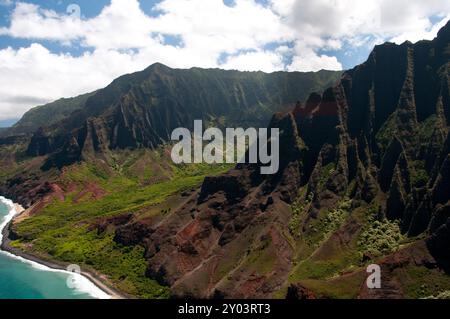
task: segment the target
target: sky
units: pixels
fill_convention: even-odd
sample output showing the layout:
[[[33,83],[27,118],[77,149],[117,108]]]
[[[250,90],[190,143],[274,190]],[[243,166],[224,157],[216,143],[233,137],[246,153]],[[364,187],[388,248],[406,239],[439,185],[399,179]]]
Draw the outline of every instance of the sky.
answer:
[[[19,118],[31,108],[60,98],[74,96],[104,87],[120,75],[141,70],[154,63],[159,62],[174,68],[188,68],[192,67],[234,69],[245,71],[293,71],[344,70],[364,62],[375,45],[388,41],[398,43],[434,38],[439,30],[450,18],[450,0],[206,0],[10,0],[0,0],[0,127]]]

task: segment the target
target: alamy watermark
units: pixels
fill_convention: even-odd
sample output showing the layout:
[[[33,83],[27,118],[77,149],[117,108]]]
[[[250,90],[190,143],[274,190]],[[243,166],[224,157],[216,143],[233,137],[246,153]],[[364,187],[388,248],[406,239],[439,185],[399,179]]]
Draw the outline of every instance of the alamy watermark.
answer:
[[[66,279],[66,283],[67,287],[71,289],[75,289],[79,288],[81,283],[78,276],[75,276],[81,274],[81,270],[80,266],[75,264],[70,264],[66,269],[68,272],[76,274],[76,275],[71,275]]]
[[[381,267],[376,264],[372,264],[368,266],[366,271],[370,274],[366,280],[366,284],[369,289],[381,289]]]
[[[274,128],[270,129],[270,136],[267,128],[249,128],[245,130],[242,128],[226,128],[225,137],[222,131],[217,128],[209,128],[203,131],[203,122],[195,119],[193,136],[188,128],[178,128],[174,130],[171,136],[172,141],[179,141],[172,149],[171,156],[174,163],[179,164],[201,163],[214,164],[221,164],[225,163],[232,164],[236,163],[261,164],[260,170],[261,174],[265,175],[276,174],[279,169],[279,128]],[[204,145],[205,141],[209,144]]]
[[[79,5],[77,4],[69,4],[66,9],[66,12],[71,18],[76,19],[81,19],[81,9]]]

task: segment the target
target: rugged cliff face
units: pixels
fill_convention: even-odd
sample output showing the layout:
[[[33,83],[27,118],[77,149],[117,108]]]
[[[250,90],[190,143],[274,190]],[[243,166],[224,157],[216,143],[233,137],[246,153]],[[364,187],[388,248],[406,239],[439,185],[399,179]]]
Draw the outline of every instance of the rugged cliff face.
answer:
[[[38,203],[47,209],[34,208],[30,217],[12,229],[26,249],[95,265],[106,271],[126,288],[132,283],[142,292],[156,281],[176,297],[254,298],[279,297],[300,298],[384,298],[427,297],[450,289],[449,269],[450,177],[450,22],[434,40],[396,45],[389,43],[376,47],[365,63],[343,74],[339,82],[320,93],[304,95],[305,91],[323,91],[320,85],[330,81],[329,74],[245,73],[214,70],[172,70],[158,64],[140,73],[123,77],[87,99],[85,106],[58,124],[40,128],[31,139],[11,137],[0,141],[12,150],[19,141],[27,150],[3,159],[10,166],[24,158],[20,173],[8,176],[0,191],[30,205],[49,193],[53,195]],[[144,187],[139,178],[148,166],[157,177],[167,181],[177,168],[157,162],[164,156],[152,153],[147,161],[132,151],[118,155],[120,150],[149,150],[167,142],[172,129],[179,126],[191,127],[194,119],[202,119],[217,126],[260,125],[271,116],[270,127],[280,128],[280,171],[274,175],[260,175],[259,165],[240,165],[222,175],[207,177],[198,190],[188,174],[186,191],[174,178],[167,184]],[[367,265],[373,262],[382,266],[382,289],[370,291],[365,284]],[[120,263],[123,272],[117,272],[116,261],[110,259],[120,251],[121,260],[140,260],[134,269],[145,269],[145,273],[129,275],[129,262]],[[68,252],[66,248],[76,245],[83,236],[83,248]],[[145,264],[141,264],[140,250],[144,250]],[[127,198],[116,193],[119,188]]]
[[[140,243],[146,246],[146,256],[149,262],[147,275],[170,287],[174,296],[215,297],[262,297],[273,296],[289,283],[310,278],[322,280],[322,285],[307,283],[317,289],[333,283],[345,291],[346,282],[352,282],[357,292],[364,281],[364,271],[351,271],[352,267],[374,261],[393,253],[381,262],[387,285],[375,294],[362,288],[360,297],[405,297],[403,282],[395,276],[395,269],[426,265],[448,271],[450,207],[450,22],[433,41],[422,41],[415,44],[407,42],[399,46],[388,43],[375,48],[367,62],[345,73],[338,84],[326,90],[324,95],[313,93],[304,105],[299,103],[292,112],[276,114],[270,125],[281,128],[281,168],[276,176],[261,176],[257,167],[241,165],[223,176],[207,178],[199,192],[195,194],[179,209],[157,225],[131,222],[117,230],[116,240],[124,245]],[[398,231],[373,252],[369,248],[373,228],[382,238],[384,230],[393,227]],[[398,253],[387,247],[401,236],[413,246],[404,245]],[[291,286],[289,296],[308,289],[301,286]],[[323,274],[314,277],[314,267],[322,267],[328,265]],[[361,258],[352,259],[356,250],[361,253]],[[304,268],[311,273],[305,276]]]
[[[84,107],[54,125],[41,127],[33,136],[27,150],[27,155],[34,156],[51,155],[44,168],[63,167],[95,154],[105,156],[105,150],[116,149],[154,148],[170,141],[171,132],[178,127],[193,128],[194,120],[201,119],[210,124],[221,127],[230,127],[266,126],[273,112],[292,107],[298,99],[303,99],[312,89],[323,89],[337,80],[340,74],[336,72],[323,71],[316,73],[290,73],[282,72],[270,74],[259,72],[245,72],[195,69],[187,70],[172,69],[160,64],[156,64],[143,71],[121,77],[104,89],[98,91],[86,100]]]
[[[4,171],[0,176],[0,192],[28,206],[41,199],[43,194],[51,190],[47,184],[57,183],[61,172],[72,164],[101,161],[114,168],[116,161],[113,151],[154,149],[168,142],[172,131],[179,127],[193,128],[194,120],[203,119],[205,123],[219,127],[265,127],[275,111],[291,109],[298,99],[304,99],[313,90],[321,91],[338,80],[342,73],[326,71],[304,73],[296,72],[281,72],[273,73],[194,69],[186,70],[169,68],[161,64],[155,64],[144,70],[118,78],[105,88],[73,99],[65,99],[30,110],[15,127],[3,132],[0,138],[0,150]]]

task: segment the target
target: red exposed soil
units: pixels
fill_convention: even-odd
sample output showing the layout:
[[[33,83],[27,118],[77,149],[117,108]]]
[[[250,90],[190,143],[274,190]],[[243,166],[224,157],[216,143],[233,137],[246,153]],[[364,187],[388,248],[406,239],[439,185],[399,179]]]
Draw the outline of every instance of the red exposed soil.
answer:
[[[83,186],[85,187],[74,197],[73,202],[76,203],[83,199],[89,199],[97,200],[102,198],[108,193],[105,191],[97,185],[93,183],[89,183]],[[88,198],[87,197],[90,193],[90,197]]]

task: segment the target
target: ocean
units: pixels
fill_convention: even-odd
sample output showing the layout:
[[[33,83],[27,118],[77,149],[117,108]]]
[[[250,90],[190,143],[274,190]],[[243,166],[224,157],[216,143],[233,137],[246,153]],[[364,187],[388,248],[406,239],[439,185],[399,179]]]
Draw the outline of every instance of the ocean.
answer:
[[[58,270],[54,270],[42,265],[12,255],[4,251],[0,251],[0,299],[81,299],[108,298],[108,295],[101,290],[86,278],[80,275]],[[13,216],[15,212],[12,202],[0,196],[0,233],[8,222]],[[2,239],[0,234],[0,243]]]

